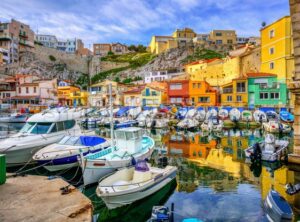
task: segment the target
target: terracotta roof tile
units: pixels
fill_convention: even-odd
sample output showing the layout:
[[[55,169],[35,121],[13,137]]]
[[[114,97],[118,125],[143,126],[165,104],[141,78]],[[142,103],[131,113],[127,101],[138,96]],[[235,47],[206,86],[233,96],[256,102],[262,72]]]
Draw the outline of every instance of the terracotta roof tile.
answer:
[[[277,75],[276,74],[266,73],[260,72],[258,73],[248,73],[246,74],[248,78],[263,77],[277,77]]]

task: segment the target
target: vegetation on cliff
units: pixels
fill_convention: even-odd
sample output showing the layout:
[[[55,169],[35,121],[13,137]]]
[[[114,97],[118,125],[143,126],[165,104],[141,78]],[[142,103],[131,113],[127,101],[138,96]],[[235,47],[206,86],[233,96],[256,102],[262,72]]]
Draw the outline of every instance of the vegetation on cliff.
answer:
[[[195,61],[202,60],[200,59],[205,59],[222,58],[226,56],[215,51],[207,49],[203,49],[197,48],[196,49],[192,55],[188,55],[188,56],[180,62],[185,63],[189,63]]]

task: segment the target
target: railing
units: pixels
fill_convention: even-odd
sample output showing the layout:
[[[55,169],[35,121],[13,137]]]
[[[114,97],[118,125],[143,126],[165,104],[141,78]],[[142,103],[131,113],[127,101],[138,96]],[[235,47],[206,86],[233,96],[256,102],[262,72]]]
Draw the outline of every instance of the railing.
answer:
[[[238,87],[237,90],[237,92],[246,92],[246,87]]]
[[[272,86],[260,84],[259,87],[261,90],[265,90],[263,89],[267,90],[270,89],[279,89],[280,87],[280,83],[273,83],[275,84],[270,85]]]
[[[231,88],[224,88],[223,91],[223,93],[232,93],[233,91],[233,89]]]

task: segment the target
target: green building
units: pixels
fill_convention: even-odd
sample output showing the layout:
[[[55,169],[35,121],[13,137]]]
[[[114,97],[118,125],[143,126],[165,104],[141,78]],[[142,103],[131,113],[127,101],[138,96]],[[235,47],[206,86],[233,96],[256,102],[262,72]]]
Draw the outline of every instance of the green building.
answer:
[[[288,103],[288,98],[287,85],[284,83],[277,80],[277,75],[273,74],[265,73],[248,73],[248,103],[249,107],[266,107],[270,106],[275,107],[285,107]]]

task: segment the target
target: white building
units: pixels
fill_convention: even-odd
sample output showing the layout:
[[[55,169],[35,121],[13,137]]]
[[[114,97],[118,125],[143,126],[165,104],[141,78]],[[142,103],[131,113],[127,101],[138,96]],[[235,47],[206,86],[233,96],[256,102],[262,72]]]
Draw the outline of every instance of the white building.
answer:
[[[156,81],[162,81],[176,77],[181,75],[185,73],[184,72],[170,71],[166,70],[162,71],[161,70],[159,71],[155,71],[149,72],[145,74],[145,80],[144,80],[146,84],[149,83]]]
[[[35,36],[36,40],[37,41],[44,45],[43,46],[51,48],[57,48],[58,41],[56,37],[57,36],[51,35],[47,35],[39,34]]]

